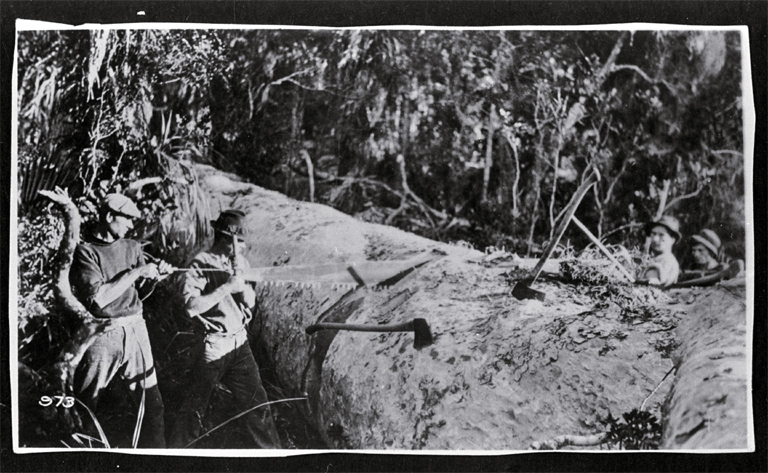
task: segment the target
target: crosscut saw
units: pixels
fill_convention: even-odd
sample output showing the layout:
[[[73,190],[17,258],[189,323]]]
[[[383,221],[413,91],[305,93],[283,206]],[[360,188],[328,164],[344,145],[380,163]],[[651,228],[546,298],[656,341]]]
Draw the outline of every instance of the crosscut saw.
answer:
[[[443,256],[440,252],[433,251],[421,254],[407,260],[365,261],[308,265],[293,265],[245,268],[241,269],[239,274],[244,280],[270,286],[282,286],[295,285],[302,287],[330,286],[334,288],[353,289],[362,286],[374,288],[381,288],[391,286],[416,269]],[[204,271],[223,271],[220,269],[210,269],[174,268],[173,272]]]

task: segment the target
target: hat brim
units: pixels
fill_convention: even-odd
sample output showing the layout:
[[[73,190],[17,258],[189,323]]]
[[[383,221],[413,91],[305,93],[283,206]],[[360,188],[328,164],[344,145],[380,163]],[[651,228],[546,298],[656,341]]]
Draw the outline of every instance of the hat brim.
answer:
[[[696,243],[693,244],[699,244],[703,246],[709,250],[715,258],[718,256],[718,250],[711,242],[704,238],[698,235],[694,235],[690,238]]]
[[[210,221],[211,227],[214,231],[225,235],[238,237],[239,239],[243,240],[244,238],[244,234],[242,233],[237,233],[233,232],[223,229],[219,228],[216,221]]]
[[[649,222],[646,226],[646,233],[650,234],[653,227],[660,226],[666,229],[670,235],[676,239],[675,244],[681,240],[681,234],[663,223],[659,222]]]

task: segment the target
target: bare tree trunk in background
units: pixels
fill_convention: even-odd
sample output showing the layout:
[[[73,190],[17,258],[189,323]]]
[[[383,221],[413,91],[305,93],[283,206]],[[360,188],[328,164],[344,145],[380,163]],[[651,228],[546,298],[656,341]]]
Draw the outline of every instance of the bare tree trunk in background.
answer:
[[[290,164],[298,155],[301,141],[301,126],[303,118],[303,101],[301,96],[297,93],[295,94],[291,112],[291,140],[288,151],[289,155],[288,160]],[[289,164],[287,167],[287,177],[284,186],[284,195],[290,195],[293,182],[293,175],[292,168]]]
[[[549,206],[550,232],[550,241],[554,234],[556,218],[554,212],[554,206],[556,198],[557,185],[559,165],[559,157],[563,144],[562,129],[561,131],[558,126],[558,143],[554,157],[554,167],[553,176],[552,193]]]
[[[403,156],[407,155],[409,148],[410,126],[411,117],[410,114],[410,101],[408,97],[404,95],[403,98],[403,105],[401,121],[400,141],[401,153]]]
[[[535,227],[538,219],[538,210],[541,190],[538,176],[534,172],[535,182],[535,201],[533,210],[531,218],[531,222],[527,242],[527,248],[526,257],[530,257],[532,249],[533,243],[533,239]]]
[[[491,103],[488,121],[488,133],[486,145],[486,155],[483,179],[482,198],[482,202],[486,202],[490,177],[491,169],[493,165],[493,152],[492,154],[494,128],[496,117],[495,104]]]
[[[518,189],[520,176],[520,169],[518,149],[516,141],[508,136],[507,139],[513,152],[515,168],[515,176],[512,185],[512,214],[514,219],[516,219],[520,216],[519,205],[519,193]]]
[[[663,179],[663,186],[662,190],[660,194],[660,198],[659,205],[653,219],[655,221],[659,220],[663,215],[666,208],[666,204],[668,196],[670,186],[671,182],[669,179]],[[646,237],[644,245],[644,254],[648,254],[650,247],[650,237]]]
[[[307,171],[309,182],[310,202],[314,202],[315,185],[314,180],[314,169],[313,164],[311,158],[306,150],[302,149],[300,153],[304,159],[307,167]]]

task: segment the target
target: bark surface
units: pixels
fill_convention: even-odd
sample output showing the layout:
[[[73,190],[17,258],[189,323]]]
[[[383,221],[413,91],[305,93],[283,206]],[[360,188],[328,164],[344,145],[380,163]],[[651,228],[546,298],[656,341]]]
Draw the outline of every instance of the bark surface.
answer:
[[[708,290],[700,290],[687,318],[679,326],[676,333],[682,344],[675,355],[677,372],[664,412],[665,429],[661,449],[745,449],[754,444],[749,431],[748,389],[749,359],[746,342],[747,338],[746,288],[744,278],[728,281]]]
[[[642,288],[643,297],[660,308],[654,317],[627,319],[613,303],[597,300],[590,290],[552,281],[536,281],[535,289],[548,293],[545,302],[515,300],[511,295],[512,282],[505,276],[516,261],[490,258],[478,250],[431,241],[390,227],[361,222],[323,205],[293,201],[278,193],[261,189],[202,165],[198,169],[202,184],[211,197],[214,210],[236,208],[247,211],[247,256],[252,266],[405,259],[425,251],[436,250],[444,254],[383,292],[363,288],[348,292],[322,287],[311,288],[259,286],[260,309],[255,318],[255,330],[274,363],[287,397],[305,393],[309,396],[303,411],[332,447],[350,449],[525,450],[533,443],[562,435],[591,436],[606,430],[599,420],[610,412],[615,417],[644,404],[658,411],[673,383],[658,384],[673,366],[669,356],[679,321],[690,320],[698,304],[683,304],[654,289]],[[428,320],[435,344],[421,350],[413,349],[413,333],[367,333],[325,330],[308,337],[303,328],[321,321],[365,324],[402,323],[417,317]],[[558,271],[554,261],[544,271]],[[537,261],[522,261],[531,268]]]

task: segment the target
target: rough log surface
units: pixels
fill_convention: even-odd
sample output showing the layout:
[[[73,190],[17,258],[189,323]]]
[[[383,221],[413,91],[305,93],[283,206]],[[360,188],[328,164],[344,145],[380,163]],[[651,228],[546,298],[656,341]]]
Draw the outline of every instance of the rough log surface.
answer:
[[[361,222],[325,206],[294,201],[279,194],[250,185],[205,166],[199,166],[200,181],[212,198],[213,208],[239,208],[248,212],[247,258],[253,266],[401,259],[438,248],[445,256],[421,268],[386,291],[357,290],[346,293],[328,288],[259,287],[261,306],[256,318],[258,338],[265,342],[287,396],[309,394],[303,410],[332,447],[350,449],[525,450],[535,442],[559,436],[591,436],[604,430],[598,419],[611,413],[616,417],[645,403],[658,409],[669,390],[670,380],[648,398],[673,365],[668,353],[676,325],[695,305],[668,301],[660,317],[627,321],[614,304],[597,306],[594,299],[568,285],[552,281],[538,281],[535,288],[548,294],[545,302],[517,300],[510,296],[511,285],[502,275],[510,267],[491,263],[481,251],[435,242],[389,227]],[[426,318],[431,327],[435,344],[419,351],[414,349],[412,333],[379,334],[325,330],[308,337],[303,328],[320,321],[376,324],[404,322],[416,317]],[[650,302],[663,302],[667,298],[655,289],[642,288]]]
[[[666,449],[746,449],[755,444],[748,430],[748,384],[749,366],[746,346],[747,330],[745,283],[742,278],[728,281],[707,291],[701,291],[689,316],[677,327],[677,335],[682,343],[676,354],[678,369],[665,409],[665,427],[661,448]]]

